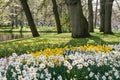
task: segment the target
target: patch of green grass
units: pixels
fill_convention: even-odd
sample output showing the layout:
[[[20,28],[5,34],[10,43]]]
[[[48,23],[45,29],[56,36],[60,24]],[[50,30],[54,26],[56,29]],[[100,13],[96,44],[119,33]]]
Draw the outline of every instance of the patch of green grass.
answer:
[[[42,36],[33,38],[22,39],[10,40],[11,41],[0,42],[0,57],[12,55],[11,54],[14,52],[19,54],[28,53],[35,52],[40,50],[44,50],[46,48],[54,48],[58,47],[59,48],[67,46],[71,47],[74,46],[88,45],[89,44],[95,45],[114,44],[118,44],[120,41],[120,32],[117,32],[113,35],[108,35],[98,32],[94,32],[96,33],[91,33],[92,37],[86,38],[71,38],[71,33],[64,33],[60,34],[54,33],[43,33],[39,34]]]

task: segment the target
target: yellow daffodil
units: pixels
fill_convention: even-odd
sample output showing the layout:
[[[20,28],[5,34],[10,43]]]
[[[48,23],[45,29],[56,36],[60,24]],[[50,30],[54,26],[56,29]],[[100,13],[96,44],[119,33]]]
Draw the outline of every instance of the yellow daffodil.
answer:
[[[43,50],[33,53],[31,53],[33,57],[36,57],[41,55],[41,54],[47,57],[48,58],[50,56],[63,55],[65,50],[67,49],[74,50],[72,51],[77,50],[83,51],[90,52],[88,51],[93,52],[106,52],[106,53],[111,51],[112,49],[108,46],[96,45],[98,46],[92,45],[83,45],[85,46],[76,47],[72,47],[68,48],[68,46],[66,46],[63,48],[54,48],[56,49],[46,48],[46,49],[42,51]],[[57,62],[55,61],[54,61],[52,62]]]

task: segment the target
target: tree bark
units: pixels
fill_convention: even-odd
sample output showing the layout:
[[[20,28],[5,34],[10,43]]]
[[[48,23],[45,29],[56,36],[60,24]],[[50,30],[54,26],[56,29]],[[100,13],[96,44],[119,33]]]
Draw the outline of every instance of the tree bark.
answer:
[[[106,0],[105,11],[105,28],[104,33],[107,34],[113,34],[112,31],[111,27],[111,23],[112,11],[113,0]]]
[[[88,18],[89,22],[88,20],[89,24],[89,32],[94,32],[93,21],[93,11],[92,0],[88,0],[88,9],[89,13]]]
[[[23,26],[24,25],[23,22],[24,21],[23,16],[23,12],[21,12],[20,17],[19,23],[20,27],[20,32],[22,32]]]
[[[14,12],[13,8],[11,8],[10,13],[13,14],[9,17],[11,18],[11,24],[13,30],[14,27],[14,14],[13,16]]]
[[[89,37],[90,35],[88,31],[88,23],[84,15],[83,14],[81,2],[81,0],[66,0],[67,6],[68,6],[68,10],[70,17],[70,21],[72,28],[72,37],[75,38],[80,38]]]
[[[38,37],[39,35],[39,33],[37,31],[33,18],[28,5],[27,0],[20,0],[22,6],[28,21],[28,23],[30,27],[33,37]]]
[[[57,31],[59,33],[57,34],[62,33],[60,20],[58,12],[56,0],[52,0],[53,6],[53,10],[54,14],[57,27]]]
[[[98,0],[96,0],[96,5],[95,16],[94,27],[96,28],[97,21],[97,17],[98,7]]]
[[[15,5],[14,11],[15,15],[14,22],[15,27],[18,27],[18,19],[17,12],[18,14],[17,9],[17,7]]]
[[[120,6],[117,0],[115,0],[116,3],[120,11]]]
[[[105,1],[107,0],[100,0],[100,32],[104,32],[105,24]]]

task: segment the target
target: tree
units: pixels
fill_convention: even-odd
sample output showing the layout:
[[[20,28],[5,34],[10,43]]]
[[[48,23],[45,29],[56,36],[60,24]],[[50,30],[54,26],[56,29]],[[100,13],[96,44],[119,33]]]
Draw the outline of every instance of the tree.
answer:
[[[105,1],[107,0],[100,0],[100,32],[104,32],[105,24]]]
[[[88,20],[89,24],[89,32],[94,32],[93,23],[93,11],[92,0],[88,0],[88,9],[89,13],[88,18],[89,22]]]
[[[96,0],[96,4],[95,13],[95,18],[94,25],[96,29],[97,20],[97,16],[98,10],[98,0]]]
[[[53,10],[55,17],[55,19],[57,27],[57,31],[58,33],[62,33],[60,20],[58,12],[56,0],[52,0],[53,6]]]
[[[105,9],[105,28],[104,33],[107,34],[113,34],[111,28],[111,21],[112,13],[112,9],[113,1],[115,0],[106,0]]]
[[[28,23],[30,27],[33,37],[38,37],[39,35],[39,33],[37,31],[33,18],[28,5],[27,2],[27,0],[20,0],[22,6],[28,21]]]
[[[120,11],[120,6],[117,0],[115,0],[116,3]]]
[[[88,31],[88,23],[83,13],[81,2],[81,0],[66,0],[66,2],[67,4],[70,17],[70,21],[72,28],[72,37],[75,38],[81,38],[90,36],[90,35]]]

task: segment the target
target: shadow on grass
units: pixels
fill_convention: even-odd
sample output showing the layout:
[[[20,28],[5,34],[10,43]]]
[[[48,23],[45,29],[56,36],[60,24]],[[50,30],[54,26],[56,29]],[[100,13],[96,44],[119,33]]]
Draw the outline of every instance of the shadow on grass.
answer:
[[[116,33],[115,35],[116,37],[120,37],[120,33]]]
[[[76,38],[69,41],[69,42],[64,45],[69,46],[74,46],[72,47],[76,46],[87,45],[103,45],[106,44],[104,45],[111,44],[118,44],[120,42],[118,41],[114,41],[116,42],[112,41],[112,42],[103,40],[101,37],[96,36],[92,36],[88,38]],[[114,35],[117,36],[119,37],[119,35]]]

